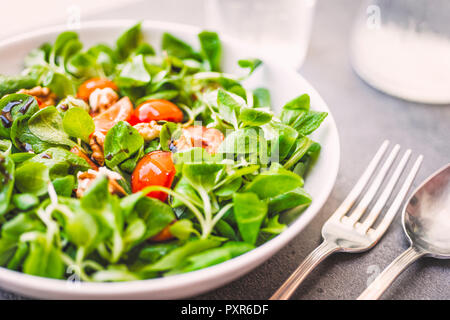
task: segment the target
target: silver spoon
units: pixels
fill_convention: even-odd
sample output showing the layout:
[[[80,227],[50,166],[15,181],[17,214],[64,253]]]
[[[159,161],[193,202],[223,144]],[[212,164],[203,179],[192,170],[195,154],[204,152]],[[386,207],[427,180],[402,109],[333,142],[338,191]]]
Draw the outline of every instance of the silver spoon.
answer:
[[[420,186],[415,191],[406,204],[403,210],[403,228],[411,244],[411,246],[393,261],[367,288],[358,298],[358,300],[365,300],[378,299],[388,287],[411,263],[424,256],[428,256],[441,259],[450,259],[450,162],[431,176]]]

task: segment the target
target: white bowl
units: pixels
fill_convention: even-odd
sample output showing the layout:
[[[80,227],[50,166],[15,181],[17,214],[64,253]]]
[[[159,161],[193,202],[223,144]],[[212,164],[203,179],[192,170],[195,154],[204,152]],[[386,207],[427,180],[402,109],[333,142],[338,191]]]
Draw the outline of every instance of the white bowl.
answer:
[[[334,119],[324,101],[312,86],[294,70],[284,67],[276,61],[264,58],[262,54],[254,51],[245,45],[222,36],[223,48],[223,70],[234,73],[237,69],[237,60],[249,57],[262,57],[264,63],[262,68],[255,73],[253,78],[247,83],[249,87],[263,86],[270,89],[274,107],[280,109],[283,104],[299,94],[308,93],[311,98],[312,109],[329,112],[328,116],[320,128],[311,136],[322,145],[321,155],[306,180],[305,188],[313,197],[312,204],[281,234],[256,249],[226,262],[198,271],[163,278],[117,283],[78,283],[32,276],[0,267],[0,287],[27,296],[55,299],[172,299],[196,295],[223,285],[245,274],[267,260],[303,230],[319,211],[333,188],[339,167],[340,151],[338,134]],[[45,42],[52,42],[60,32],[65,30],[64,25],[40,30],[18,36],[0,43],[0,73],[7,74],[17,73],[21,70],[23,59],[29,51]],[[136,22],[121,20],[85,22],[79,31],[81,39],[87,47],[99,42],[113,43],[119,34]],[[157,22],[145,21],[142,26],[146,40],[158,48],[160,44],[161,34],[167,31],[192,44],[197,44],[197,35],[199,29],[188,26]]]

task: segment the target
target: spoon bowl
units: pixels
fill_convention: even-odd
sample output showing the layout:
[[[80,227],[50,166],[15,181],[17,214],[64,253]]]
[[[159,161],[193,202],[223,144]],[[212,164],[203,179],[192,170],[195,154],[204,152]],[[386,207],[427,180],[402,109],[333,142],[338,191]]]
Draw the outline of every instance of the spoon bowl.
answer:
[[[441,259],[450,259],[450,163],[445,166],[433,174],[415,190],[405,206],[403,210],[402,221],[404,230],[411,244],[411,246],[393,261],[367,288],[358,298],[358,300],[369,300],[378,299],[395,279],[412,263],[423,256],[429,256]]]
[[[428,255],[437,258],[450,258],[450,163],[433,175],[420,186],[416,190],[410,198],[405,206],[403,213],[403,227],[411,243],[419,249],[423,251]]]

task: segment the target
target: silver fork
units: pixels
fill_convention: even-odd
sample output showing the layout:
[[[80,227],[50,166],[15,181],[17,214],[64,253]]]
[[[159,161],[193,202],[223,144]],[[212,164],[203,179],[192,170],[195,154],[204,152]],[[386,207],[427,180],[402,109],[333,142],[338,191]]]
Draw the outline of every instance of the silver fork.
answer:
[[[379,241],[393,220],[411,185],[419,169],[423,159],[422,154],[416,160],[393,202],[384,217],[376,228],[371,228],[382,211],[403,171],[411,155],[411,150],[407,150],[403,156],[381,194],[364,221],[360,221],[367,208],[374,198],[386,175],[398,154],[400,146],[395,145],[364,196],[350,215],[346,215],[353,206],[370,179],[387,149],[389,144],[386,139],[381,146],[359,180],[339,207],[325,223],[322,229],[322,235],[323,241],[315,250],[311,252],[294,272],[274,294],[269,300],[288,300],[300,284],[313,269],[330,254],[337,252],[344,252],[355,253],[369,250]]]

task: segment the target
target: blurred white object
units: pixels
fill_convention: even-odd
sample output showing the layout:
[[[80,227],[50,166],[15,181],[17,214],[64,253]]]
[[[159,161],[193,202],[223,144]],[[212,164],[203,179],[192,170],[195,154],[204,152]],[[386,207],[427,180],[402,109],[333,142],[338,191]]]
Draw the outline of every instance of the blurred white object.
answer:
[[[37,1],[21,0],[8,1],[8,3],[0,12],[0,38],[6,38],[22,32],[26,32],[41,27],[59,24],[65,24],[67,29],[78,30],[87,17],[94,16],[100,13],[115,10],[119,11],[131,6],[135,6],[140,1],[136,0],[61,0],[57,1],[51,0],[41,0]],[[137,7],[136,12],[140,12]]]
[[[447,20],[450,15],[450,4],[448,0],[435,0],[432,5],[428,0],[401,0],[395,1],[380,0],[376,1],[365,1],[361,11],[355,23],[352,39],[352,63],[355,70],[363,79],[371,85],[389,94],[408,100],[425,103],[442,104],[450,103],[450,28]]]
[[[206,23],[209,28],[222,32],[256,47],[266,56],[276,58],[281,62],[296,68],[301,66],[305,58],[309,42],[316,0],[206,0]]]

